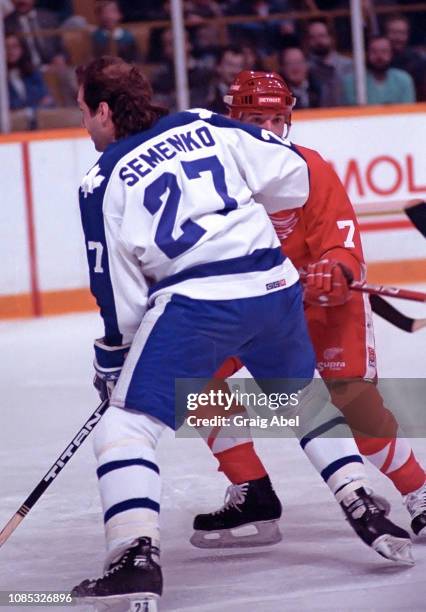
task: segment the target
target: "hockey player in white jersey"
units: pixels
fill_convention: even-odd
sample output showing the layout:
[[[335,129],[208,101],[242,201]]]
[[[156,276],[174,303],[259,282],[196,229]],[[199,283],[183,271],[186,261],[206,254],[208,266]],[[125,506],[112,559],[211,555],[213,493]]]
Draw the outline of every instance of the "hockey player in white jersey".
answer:
[[[309,386],[314,370],[314,355],[305,325],[298,275],[293,265],[281,252],[279,241],[266,213],[304,205],[308,194],[308,174],[305,162],[287,143],[269,133],[201,110],[164,116],[164,111],[151,103],[151,89],[139,70],[118,59],[104,57],[78,70],[79,101],[84,123],[102,157],[84,178],[80,191],[80,206],[87,250],[92,292],[98,301],[105,328],[104,337],[95,342],[96,385],[103,397],[110,397],[110,406],[95,433],[94,439],[108,553],[102,578],[84,581],[73,590],[73,596],[94,602],[107,602],[119,598],[154,600],[163,592],[159,548],[160,475],[156,455],[156,444],[165,427],[178,427],[185,414],[175,416],[175,379],[210,378],[228,355],[238,355],[256,379],[275,379],[288,390],[289,379],[297,390]],[[401,529],[402,540],[409,536]]]
[[[174,390],[175,378],[210,378],[229,354],[240,354],[255,378],[293,379],[299,390],[310,383],[314,370],[314,355],[304,321],[300,286],[294,265],[281,253],[279,241],[263,205],[258,204],[253,194],[260,194],[268,211],[303,205],[308,195],[308,172],[304,160],[280,139],[267,132],[245,126],[206,111],[186,112],[163,117],[165,112],[152,104],[150,86],[139,70],[118,59],[104,57],[78,69],[79,89],[78,101],[85,125],[102,156],[84,178],[80,191],[80,207],[89,264],[91,289],[99,305],[105,328],[104,337],[95,342],[96,385],[104,397],[110,395],[110,406],[93,436],[108,551],[105,574],[97,580],[86,580],[73,589],[73,596],[90,601],[110,601],[116,597],[158,597],[162,590],[159,548],[160,479],[155,447],[164,427],[175,427]]]

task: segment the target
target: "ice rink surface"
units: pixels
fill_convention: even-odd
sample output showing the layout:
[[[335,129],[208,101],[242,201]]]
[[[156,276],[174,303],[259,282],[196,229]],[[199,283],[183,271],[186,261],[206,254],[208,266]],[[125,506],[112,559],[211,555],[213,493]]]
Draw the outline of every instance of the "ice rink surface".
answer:
[[[258,440],[257,446],[285,508],[281,522],[283,541],[273,547],[219,552],[194,549],[188,542],[194,513],[216,509],[221,505],[227,481],[216,469],[216,463],[200,439],[177,439],[169,432],[160,443],[160,462],[164,479],[162,505],[162,560],[165,577],[165,594],[161,601],[160,612],[273,612],[426,610],[426,539],[413,545],[416,564],[413,568],[398,567],[383,559],[359,541],[345,521],[338,506],[293,439]],[[2,396],[0,420],[1,527],[11,517],[99,402],[92,386],[92,339],[103,334],[97,314],[83,314],[0,324]],[[104,542],[91,442],[84,445],[0,551],[0,591],[67,591],[82,579],[99,575],[102,569]],[[414,335],[402,332],[375,318],[380,376],[426,377],[426,329]],[[375,489],[389,498],[393,505],[391,517],[408,529],[409,517],[396,490],[383,476],[369,469]],[[409,315],[426,316],[425,305],[399,301],[401,308]],[[415,439],[412,445],[426,464],[426,440]],[[10,610],[30,610],[20,605]]]

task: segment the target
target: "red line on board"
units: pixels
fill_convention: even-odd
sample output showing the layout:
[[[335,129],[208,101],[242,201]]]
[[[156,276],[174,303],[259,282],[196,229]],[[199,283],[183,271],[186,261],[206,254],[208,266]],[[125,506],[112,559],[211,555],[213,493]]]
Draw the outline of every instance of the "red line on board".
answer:
[[[32,307],[34,316],[41,316],[42,312],[41,305],[41,299],[38,275],[37,263],[36,242],[34,216],[33,195],[32,190],[31,167],[29,151],[29,142],[22,142],[22,156],[24,180],[25,198],[26,211],[29,254],[29,261]]]

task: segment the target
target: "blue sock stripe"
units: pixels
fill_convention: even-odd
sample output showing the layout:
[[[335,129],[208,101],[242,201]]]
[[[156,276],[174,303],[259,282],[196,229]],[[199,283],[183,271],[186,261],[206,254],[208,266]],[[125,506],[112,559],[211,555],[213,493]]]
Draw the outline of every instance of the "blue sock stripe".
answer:
[[[143,467],[145,467],[152,470],[158,474],[160,473],[158,466],[154,463],[150,461],[144,459],[138,458],[133,459],[119,460],[108,462],[100,466],[97,470],[97,475],[99,479],[106,474],[112,471],[123,468],[137,465]]]
[[[109,520],[114,516],[122,512],[132,509],[140,508],[144,508],[152,510],[159,513],[160,509],[160,504],[151,499],[146,497],[144,498],[138,498],[128,499],[118,503],[112,506],[105,512],[104,517],[104,521],[105,523]]]
[[[330,477],[341,468],[346,465],[354,462],[363,464],[363,461],[360,455],[348,455],[350,456],[343,457],[335,461],[330,464],[323,470],[322,469],[321,475],[326,483]]]
[[[312,439],[320,436],[327,431],[332,429],[338,425],[342,424],[346,424],[346,420],[343,416],[339,416],[332,419],[319,426],[310,432],[300,440],[300,444],[303,450]]]

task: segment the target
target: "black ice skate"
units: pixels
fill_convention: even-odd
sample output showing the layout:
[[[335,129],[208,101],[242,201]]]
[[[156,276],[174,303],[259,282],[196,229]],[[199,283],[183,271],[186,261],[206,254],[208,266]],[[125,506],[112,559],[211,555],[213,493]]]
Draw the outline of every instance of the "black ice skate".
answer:
[[[422,536],[426,535],[426,482],[422,487],[406,496],[405,501],[406,506],[412,518],[411,527],[414,533]]]
[[[269,545],[279,542],[282,538],[278,525],[282,510],[280,501],[272,487],[269,477],[266,476],[260,479],[249,481],[240,485],[232,485],[227,489],[224,506],[219,510],[206,514],[200,514],[195,517],[193,527],[195,531],[190,540],[193,545],[200,548],[224,548]],[[257,533],[247,534],[248,526],[254,527]]]
[[[409,534],[386,518],[384,509],[378,506],[372,496],[361,487],[347,495],[340,504],[350,524],[361,539],[383,557],[407,565],[413,565],[414,561],[411,552],[411,543]]]
[[[86,579],[73,589],[71,593],[72,597],[77,599],[78,603],[90,603],[99,609],[106,609],[128,603],[127,609],[143,612],[156,612],[158,599],[162,593],[162,574],[159,562],[159,549],[151,544],[151,538],[141,537],[134,542],[118,559],[110,564],[108,569],[102,577],[97,579]]]

